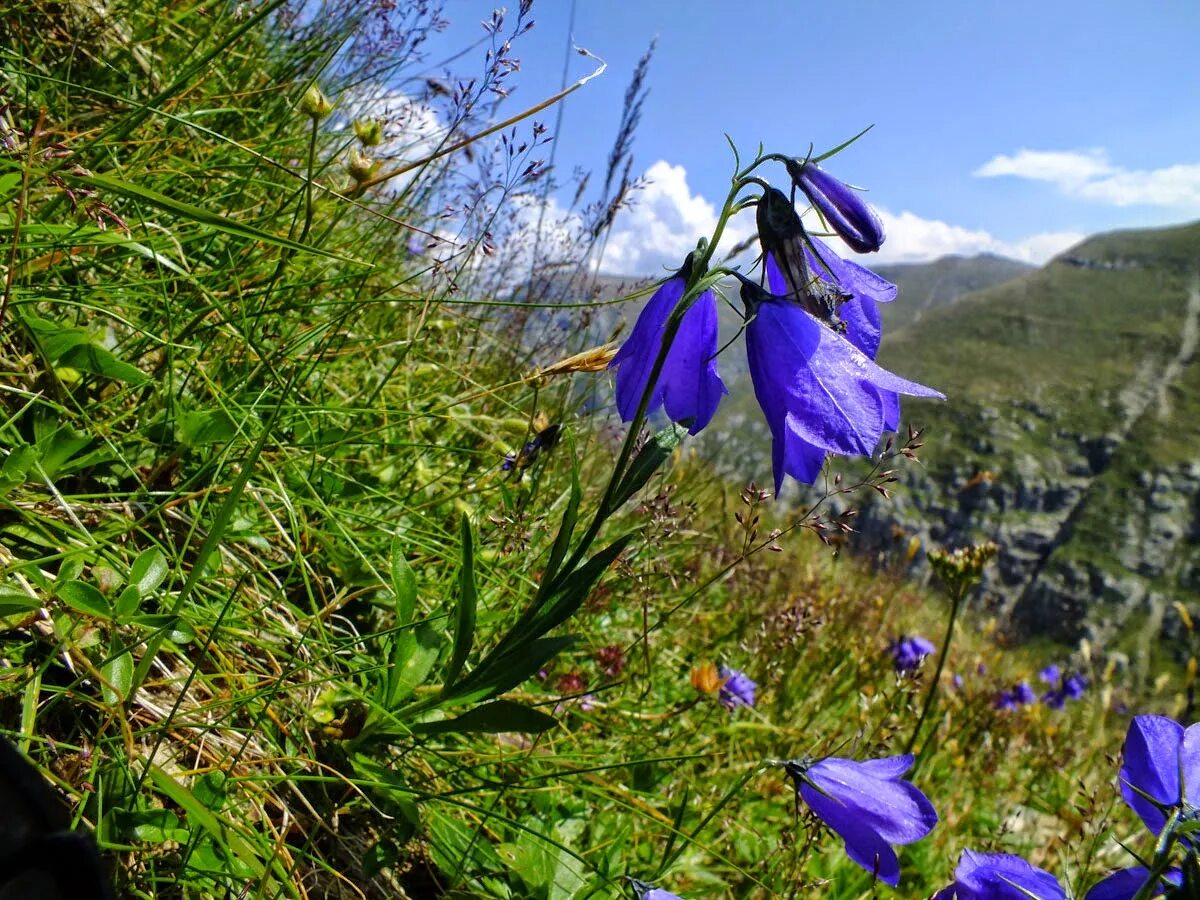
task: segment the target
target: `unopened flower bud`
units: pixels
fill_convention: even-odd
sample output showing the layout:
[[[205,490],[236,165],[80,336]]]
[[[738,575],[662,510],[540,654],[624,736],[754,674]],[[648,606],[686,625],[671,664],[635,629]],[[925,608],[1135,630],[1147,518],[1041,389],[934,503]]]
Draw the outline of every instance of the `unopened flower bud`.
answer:
[[[328,116],[333,111],[333,104],[315,84],[308,88],[300,102],[300,111],[305,115],[315,120],[319,120]]]
[[[877,215],[854,189],[822,170],[816,163],[804,160],[789,159],[785,166],[794,184],[801,189],[828,224],[851,248],[860,253],[879,251],[885,237],[882,223]]]
[[[372,147],[377,146],[383,141],[383,128],[381,120],[374,119],[355,120],[353,124],[355,135],[364,147]]]

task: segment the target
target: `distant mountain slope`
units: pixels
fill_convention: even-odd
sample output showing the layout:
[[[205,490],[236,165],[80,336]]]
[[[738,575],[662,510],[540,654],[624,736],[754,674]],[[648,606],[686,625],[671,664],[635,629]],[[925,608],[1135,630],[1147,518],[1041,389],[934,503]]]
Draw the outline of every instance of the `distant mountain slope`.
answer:
[[[948,256],[926,263],[871,265],[868,258],[861,260],[876,272],[899,286],[898,301],[883,306],[884,327],[888,332],[917,321],[929,311],[952,303],[967,294],[1003,283],[1033,271],[1034,267],[1028,264],[992,254],[981,254],[973,257]]]
[[[892,504],[873,504],[861,519],[865,539],[881,546],[891,540],[897,523],[933,543],[954,544],[987,536],[1000,541],[1003,550],[991,588],[1008,603],[1021,634],[1073,641],[1087,635],[1133,651],[1184,629],[1174,602],[1194,603],[1200,591],[1200,368],[1194,364],[1200,325],[1200,223],[1166,229],[1116,232],[1085,240],[1041,269],[933,311],[886,340],[880,357],[884,366],[946,391],[948,403],[906,402],[905,420],[929,427],[923,468],[909,469],[909,485]]]

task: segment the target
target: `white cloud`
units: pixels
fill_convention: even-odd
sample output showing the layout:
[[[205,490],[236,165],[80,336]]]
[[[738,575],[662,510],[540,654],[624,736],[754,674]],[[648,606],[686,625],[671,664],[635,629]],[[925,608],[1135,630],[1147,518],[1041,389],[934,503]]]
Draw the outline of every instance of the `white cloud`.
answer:
[[[710,235],[718,217],[714,204],[689,189],[685,167],[659,160],[645,172],[649,185],[636,195],[635,204],[618,215],[602,265],[603,271],[633,275],[660,275],[665,269],[676,268],[702,235]],[[863,262],[925,262],[947,255],[971,255],[990,252],[1039,265],[1086,236],[1076,232],[1046,232],[1011,241],[1000,240],[985,230],[975,230],[919,216],[909,210],[896,214],[879,209],[888,237],[880,252],[863,258]],[[723,248],[730,248],[753,233],[753,214],[745,211],[729,223],[722,240]]]
[[[1066,195],[1115,206],[1145,205],[1200,209],[1200,164],[1179,164],[1156,169],[1130,170],[1113,165],[1101,148],[1085,151],[1036,151],[1023,149],[1011,156],[998,154],[973,172],[976,177],[1008,176],[1050,182]]]
[[[1081,184],[1091,179],[1110,174],[1115,171],[1109,162],[1103,150],[1095,149],[1080,152],[1072,151],[1035,151],[1024,149],[1012,156],[998,155],[971,173],[977,177],[1013,176],[1062,184]]]
[[[678,268],[689,251],[693,250],[699,237],[711,235],[717,221],[715,206],[702,196],[691,192],[684,167],[659,160],[645,172],[646,187],[635,194],[632,206],[618,214],[601,267],[605,271],[623,274],[659,275],[666,269]],[[727,226],[722,244],[731,247],[750,233],[752,216],[744,213]]]
[[[1087,236],[1077,232],[1043,232],[1012,241],[1000,240],[985,230],[970,229],[937,220],[923,218],[909,211],[894,214],[886,210],[878,209],[888,237],[880,251],[867,259],[882,262],[918,262],[931,260],[948,255],[973,255],[981,253],[991,253],[1039,265]]]

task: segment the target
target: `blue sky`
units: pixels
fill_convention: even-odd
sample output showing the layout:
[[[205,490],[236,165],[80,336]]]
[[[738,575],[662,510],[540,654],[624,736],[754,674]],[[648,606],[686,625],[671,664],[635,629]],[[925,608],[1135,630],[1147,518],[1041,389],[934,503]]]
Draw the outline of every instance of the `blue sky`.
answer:
[[[712,219],[712,208],[727,190],[731,163],[723,132],[749,153],[760,139],[770,149],[802,155],[811,143],[825,150],[873,123],[872,132],[825,167],[848,181],[866,187],[890,229],[881,260],[920,260],[952,252],[991,250],[1040,262],[1086,234],[1121,227],[1155,226],[1200,218],[1200,2],[1175,0],[1136,5],[1105,0],[1004,0],[804,3],[797,0],[740,0],[736,3],[671,0],[576,0],[574,41],[609,62],[608,72],[567,99],[555,160],[560,170],[603,168],[631,71],[652,38],[657,40],[634,166],[654,180],[637,206],[618,221],[605,269],[649,273],[678,259]],[[513,47],[522,64],[508,112],[551,95],[559,86],[569,29],[571,0],[534,0],[535,28]],[[439,39],[449,48],[474,39],[493,5],[475,0],[448,0],[445,11],[453,26]],[[587,59],[571,57],[572,78],[588,72]]]

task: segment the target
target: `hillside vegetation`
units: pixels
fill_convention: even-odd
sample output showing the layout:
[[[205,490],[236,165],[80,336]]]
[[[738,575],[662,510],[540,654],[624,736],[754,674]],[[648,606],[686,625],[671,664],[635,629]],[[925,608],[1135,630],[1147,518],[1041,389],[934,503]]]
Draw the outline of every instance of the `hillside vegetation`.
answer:
[[[594,196],[568,256],[544,261],[510,236],[545,174],[545,129],[528,118],[480,138],[493,122],[523,110],[503,101],[533,15],[528,2],[492,19],[458,75],[422,55],[425,36],[442,26],[440,4],[246,3],[0,3],[0,233],[4,233],[0,381],[0,730],[70,808],[70,825],[98,846],[120,898],[573,898],[639,896],[631,877],[686,897],[872,897],[890,894],[799,801],[780,761],[832,756],[862,760],[914,751],[911,777],[941,819],[928,837],[900,848],[902,897],[926,896],[949,883],[961,850],[1014,852],[1051,871],[1077,896],[1129,856],[1115,838],[1149,855],[1155,840],[1119,800],[1114,762],[1132,712],[1185,710],[1184,684],[1127,685],[1113,664],[1084,646],[1042,654],[1006,647],[989,617],[959,617],[943,667],[927,654],[899,672],[891,654],[901,634],[942,639],[957,581],[927,591],[836,554],[844,530],[819,489],[780,505],[752,485],[719,477],[675,427],[629,439],[611,413],[610,350],[574,343],[616,297],[543,298],[514,290],[511,271],[586,265],[627,188]],[[1139,365],[1178,352],[1188,240],[1178,238],[1179,267],[1090,269],[1058,264],[971,302],[1009,298],[1003,315],[970,321],[930,311],[920,332],[892,346],[903,372],[945,388],[952,402],[919,414],[934,424],[930,473],[996,464],[969,426],[987,409],[1063,402],[1059,424],[1037,423],[1028,443],[1095,421],[1082,400],[1099,395],[1117,411]],[[1088,688],[1068,704],[1008,702],[1048,662],[1086,677]],[[4,809],[5,878],[38,861],[18,806]],[[1063,372],[1035,352],[1073,328],[1104,356],[1065,345]],[[1096,278],[1118,279],[1139,314],[1094,305]],[[1187,437],[1146,421],[1139,433],[1155,454],[1181,453]],[[733,702],[724,665],[757,682],[755,703]],[[1063,299],[1046,308],[1031,285],[1061,285]],[[1030,349],[1019,364],[997,348],[996,336]],[[1193,394],[1170,387],[1167,398],[1181,418]],[[712,432],[736,438],[729,416]]]

